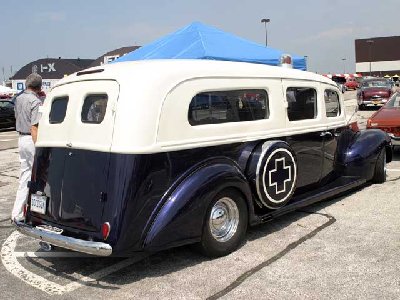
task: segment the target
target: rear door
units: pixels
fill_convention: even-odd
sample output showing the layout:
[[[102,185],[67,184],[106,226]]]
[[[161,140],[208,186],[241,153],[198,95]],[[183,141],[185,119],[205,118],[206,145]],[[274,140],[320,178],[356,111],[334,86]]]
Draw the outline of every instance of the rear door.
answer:
[[[343,132],[348,129],[346,122],[345,107],[342,107],[343,101],[340,101],[341,94],[337,92],[337,90],[327,85],[322,85],[324,96],[324,111],[327,127],[324,136],[324,158],[322,176],[323,183],[328,182],[338,176],[335,172],[335,165],[338,141]]]
[[[116,81],[85,81],[73,83],[58,87],[53,90],[47,109],[50,113],[41,120],[38,146],[49,148],[50,152],[48,163],[49,176],[47,184],[50,194],[48,213],[59,223],[72,227],[93,231],[98,231],[101,225],[103,205],[107,198],[107,184],[110,153],[115,115],[115,106],[118,100],[119,86]],[[64,118],[60,117],[59,112],[65,112]]]
[[[287,104],[287,118],[286,125],[288,132],[286,140],[296,155],[298,165],[297,188],[307,188],[320,182],[323,162],[323,147],[325,124],[322,120],[321,105],[321,98],[319,88],[319,83],[310,81],[294,80],[282,80],[283,91]]]

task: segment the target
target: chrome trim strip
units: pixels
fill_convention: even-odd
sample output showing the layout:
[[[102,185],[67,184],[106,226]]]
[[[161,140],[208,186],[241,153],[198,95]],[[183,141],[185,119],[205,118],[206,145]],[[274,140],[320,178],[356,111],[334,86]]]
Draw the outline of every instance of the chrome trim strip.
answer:
[[[57,234],[51,232],[45,231],[29,226],[22,222],[17,222],[13,223],[17,230],[23,234],[34,238],[51,244],[60,247],[79,252],[100,256],[110,256],[112,253],[112,247],[108,244],[100,242],[87,241]]]

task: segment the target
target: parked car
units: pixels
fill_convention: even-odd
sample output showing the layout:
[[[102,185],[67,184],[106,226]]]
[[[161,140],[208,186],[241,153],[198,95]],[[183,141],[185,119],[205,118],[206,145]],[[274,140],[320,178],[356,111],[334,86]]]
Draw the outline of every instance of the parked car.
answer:
[[[400,93],[396,91],[392,96],[389,101],[369,118],[367,122],[367,128],[377,129],[378,128],[387,132],[391,138],[393,146],[400,146]]]
[[[14,223],[20,232],[53,245],[101,256],[126,256],[142,251],[151,252],[196,242],[203,253],[212,257],[225,255],[237,249],[244,239],[247,227],[266,222],[293,210],[342,193],[369,182],[382,183],[386,178],[386,164],[392,157],[390,137],[381,130],[358,131],[356,126],[349,126],[342,94],[333,81],[317,74],[297,70],[247,63],[198,60],[147,60],[110,64],[78,72],[59,81],[49,94],[44,104],[39,129],[34,166],[24,221]]]
[[[43,103],[46,97],[46,93],[44,91],[39,91],[37,94],[37,96]],[[24,92],[24,90],[23,90],[21,91],[20,91],[10,99],[11,102],[15,104],[15,102],[16,98]]]
[[[361,110],[368,106],[383,106],[388,100],[392,93],[392,87],[391,82],[384,78],[371,78],[362,81],[361,87],[358,91],[357,96],[357,100],[358,108]]]
[[[345,82],[346,84],[346,78],[343,76],[332,76],[332,80],[336,83],[340,91],[343,93],[346,91]]]
[[[8,100],[10,101],[15,105],[16,98],[24,92],[23,90],[21,91],[20,91],[16,94],[10,99]]]
[[[7,100],[0,100],[0,128],[10,128],[15,127],[15,118],[14,105],[11,101]]]
[[[347,78],[347,79],[344,85],[345,85],[346,89],[348,90],[352,89],[350,90],[355,90],[357,89],[359,85],[356,79],[354,78]]]

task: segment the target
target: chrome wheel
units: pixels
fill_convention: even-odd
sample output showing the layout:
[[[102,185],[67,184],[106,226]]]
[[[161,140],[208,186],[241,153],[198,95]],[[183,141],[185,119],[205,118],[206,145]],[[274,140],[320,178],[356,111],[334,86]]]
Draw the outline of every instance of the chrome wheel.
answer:
[[[239,211],[235,201],[228,197],[223,197],[217,201],[214,205],[211,210],[209,222],[210,231],[213,238],[219,242],[225,242],[231,239],[236,232],[238,227],[239,221]]]

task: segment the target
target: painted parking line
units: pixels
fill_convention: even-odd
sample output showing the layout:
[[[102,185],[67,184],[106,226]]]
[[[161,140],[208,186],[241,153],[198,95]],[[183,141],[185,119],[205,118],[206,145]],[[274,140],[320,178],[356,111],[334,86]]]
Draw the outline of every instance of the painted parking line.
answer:
[[[44,278],[26,269],[19,263],[17,258],[26,257],[36,257],[40,258],[51,257],[60,257],[65,258],[72,257],[76,258],[78,257],[87,258],[88,256],[80,253],[60,252],[15,252],[17,241],[21,235],[19,232],[15,231],[5,240],[1,249],[1,259],[4,266],[10,273],[31,286],[45,292],[50,295],[60,295],[71,292],[89,283],[95,282],[108,275],[118,271],[135,263],[141,260],[147,256],[146,254],[141,255],[133,258],[129,258],[95,272],[88,276],[82,276],[75,281],[66,285],[61,285]]]

